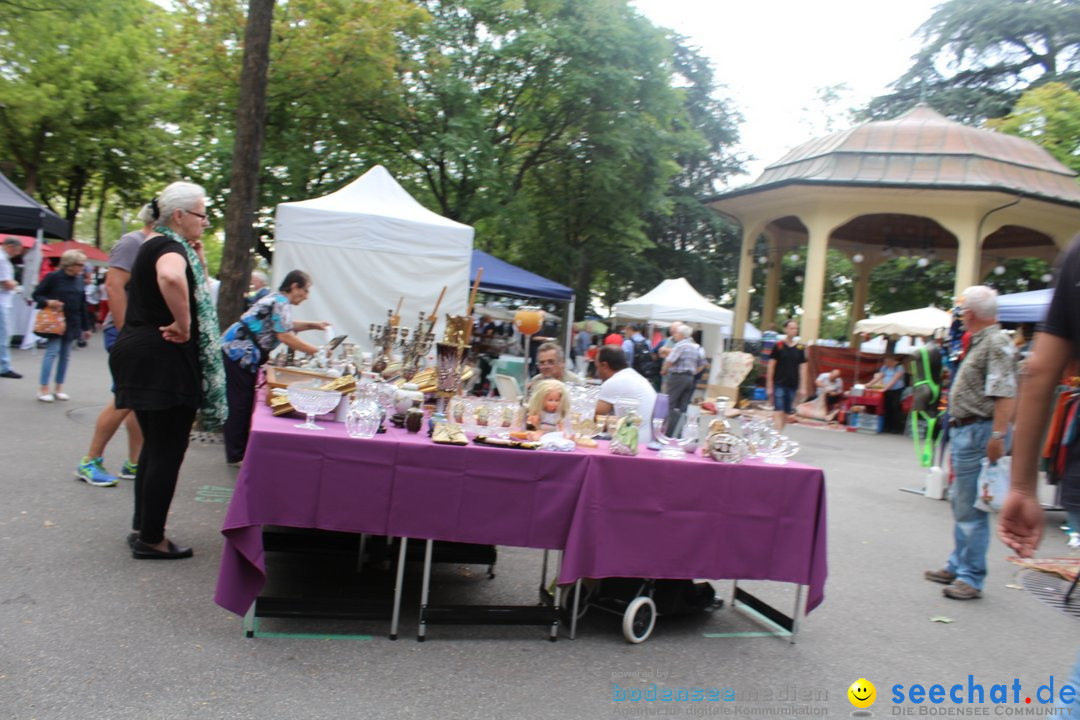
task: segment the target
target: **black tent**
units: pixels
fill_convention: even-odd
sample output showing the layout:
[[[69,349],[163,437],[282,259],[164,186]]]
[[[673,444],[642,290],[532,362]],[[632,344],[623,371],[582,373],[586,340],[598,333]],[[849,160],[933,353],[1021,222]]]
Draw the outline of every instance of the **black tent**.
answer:
[[[0,233],[8,233],[20,235],[36,235],[40,229],[45,236],[63,239],[71,238],[70,229],[67,222],[37,202],[17,187],[4,175],[0,173]]]

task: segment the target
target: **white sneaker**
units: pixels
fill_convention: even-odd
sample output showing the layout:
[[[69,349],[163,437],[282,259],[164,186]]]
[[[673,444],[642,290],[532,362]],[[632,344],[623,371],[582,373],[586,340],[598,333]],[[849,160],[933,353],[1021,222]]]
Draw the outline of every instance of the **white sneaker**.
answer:
[[[40,394],[36,397],[39,401],[47,403],[52,403],[56,400],[53,394],[45,393],[47,394]]]
[[[55,399],[59,401],[66,401],[70,400],[70,396],[65,393],[60,392],[56,392],[54,395]]]

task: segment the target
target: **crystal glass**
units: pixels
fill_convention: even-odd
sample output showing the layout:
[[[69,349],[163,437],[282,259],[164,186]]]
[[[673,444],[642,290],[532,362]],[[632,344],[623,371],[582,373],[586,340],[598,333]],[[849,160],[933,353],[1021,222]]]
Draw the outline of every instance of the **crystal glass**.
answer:
[[[341,395],[340,391],[327,391],[319,388],[326,381],[320,380],[293,382],[287,388],[288,402],[298,411],[307,415],[306,422],[295,426],[299,428],[310,430],[320,430],[325,429],[314,423],[314,416],[327,413],[334,409],[340,401]]]
[[[653,437],[660,445],[659,457],[674,459],[685,459],[687,452],[687,447],[696,441],[696,430],[687,438],[685,432],[683,438],[679,439],[670,437],[664,434],[663,429],[666,420],[660,417],[652,419]]]
[[[346,418],[346,430],[349,436],[355,438],[373,438],[377,432],[382,418],[382,410],[378,403],[373,389],[369,386],[361,386],[349,406]]]

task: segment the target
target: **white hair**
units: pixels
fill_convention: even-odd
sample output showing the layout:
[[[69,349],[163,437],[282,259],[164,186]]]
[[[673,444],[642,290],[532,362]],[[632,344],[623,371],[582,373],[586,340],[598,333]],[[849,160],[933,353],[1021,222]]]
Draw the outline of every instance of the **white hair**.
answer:
[[[259,270],[254,270],[251,274],[252,280],[257,280],[261,282],[264,287],[268,286],[269,282],[268,276],[263,272]]]
[[[136,216],[137,220],[144,225],[145,225],[155,222],[153,207],[149,202],[141,207]]]
[[[994,321],[997,317],[997,291],[992,288],[982,285],[967,287],[961,294],[964,307],[971,310],[977,318],[986,321]]]
[[[200,186],[191,182],[178,181],[167,186],[151,204],[156,206],[157,213],[155,219],[167,223],[177,210],[190,211],[195,204],[206,197],[205,190]]]
[[[692,336],[692,330],[690,326],[681,322],[677,322],[672,325],[672,334],[680,339],[684,339]]]

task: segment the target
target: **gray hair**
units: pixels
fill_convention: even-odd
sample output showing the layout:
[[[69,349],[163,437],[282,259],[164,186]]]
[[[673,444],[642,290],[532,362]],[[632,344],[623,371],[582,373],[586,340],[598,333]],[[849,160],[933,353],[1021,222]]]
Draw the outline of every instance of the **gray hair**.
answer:
[[[961,294],[963,305],[966,309],[970,309],[977,318],[986,321],[995,321],[997,316],[997,291],[992,288],[982,285],[967,287]]]
[[[64,269],[71,266],[79,264],[85,264],[87,257],[82,251],[75,249],[69,249],[62,254],[59,263],[59,269]]]
[[[136,216],[136,220],[145,225],[153,223],[155,221],[153,204],[147,203],[141,207]]]
[[[257,280],[262,283],[263,288],[264,287],[268,286],[269,282],[268,276],[263,272],[258,270],[254,270],[251,274],[252,280]]]
[[[537,358],[541,352],[555,351],[561,359],[565,354],[563,348],[558,343],[551,341],[546,341],[537,348]]]
[[[200,200],[206,197],[205,191],[201,186],[189,182],[180,181],[169,184],[150,204],[156,207],[156,215],[154,219],[164,223],[169,222],[172,216],[177,210],[188,211]]]
[[[18,246],[21,250],[23,246],[21,241],[17,238],[11,237],[6,237],[3,241],[3,246]]]
[[[693,332],[692,328],[687,324],[680,322],[676,322],[672,327],[671,334],[681,339],[684,339],[692,336]]]

